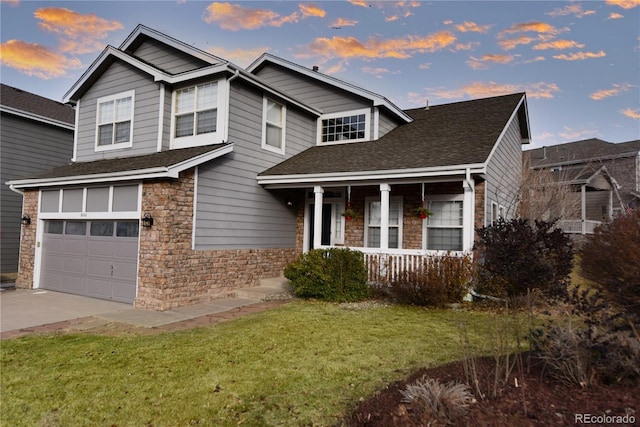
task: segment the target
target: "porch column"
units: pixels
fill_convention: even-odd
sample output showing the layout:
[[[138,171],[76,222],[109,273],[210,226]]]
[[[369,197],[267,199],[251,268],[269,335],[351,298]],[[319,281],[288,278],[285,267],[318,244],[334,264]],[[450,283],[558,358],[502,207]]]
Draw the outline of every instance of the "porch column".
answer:
[[[380,184],[381,200],[381,208],[380,231],[380,249],[388,249],[389,247],[389,197],[391,189],[389,184]]]
[[[586,185],[582,185],[581,188],[581,232],[583,235],[586,234]]]
[[[313,248],[318,248],[321,246],[322,238],[322,223],[323,201],[323,195],[324,191],[321,186],[314,186],[314,219],[313,228],[314,232],[313,239]]]
[[[475,235],[475,193],[474,182],[471,177],[469,172],[467,178],[463,182],[463,190],[464,194],[463,199],[463,239],[462,243],[463,245],[462,249],[465,251],[470,251],[473,247]]]

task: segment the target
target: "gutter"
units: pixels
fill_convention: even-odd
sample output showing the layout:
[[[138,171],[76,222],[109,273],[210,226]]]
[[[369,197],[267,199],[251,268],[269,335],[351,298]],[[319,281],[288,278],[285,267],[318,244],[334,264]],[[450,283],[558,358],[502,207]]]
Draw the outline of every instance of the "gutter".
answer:
[[[130,170],[115,172],[108,172],[97,174],[78,175],[50,178],[28,179],[8,181],[6,184],[14,191],[23,194],[20,189],[25,188],[58,186],[65,185],[77,185],[95,183],[99,183],[160,178],[171,178],[176,179],[179,177],[179,173],[189,168],[224,155],[233,151],[233,144],[229,144],[220,148],[169,166],[164,166],[142,169]]]

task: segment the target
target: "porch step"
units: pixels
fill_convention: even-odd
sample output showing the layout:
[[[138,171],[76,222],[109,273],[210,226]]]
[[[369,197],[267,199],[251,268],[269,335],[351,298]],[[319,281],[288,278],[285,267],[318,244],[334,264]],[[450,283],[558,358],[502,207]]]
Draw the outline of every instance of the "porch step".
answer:
[[[277,277],[273,278],[269,278],[261,279],[258,286],[245,288],[239,288],[234,291],[236,298],[245,298],[261,300],[265,301],[270,300],[286,300],[294,297],[288,280],[284,277]]]

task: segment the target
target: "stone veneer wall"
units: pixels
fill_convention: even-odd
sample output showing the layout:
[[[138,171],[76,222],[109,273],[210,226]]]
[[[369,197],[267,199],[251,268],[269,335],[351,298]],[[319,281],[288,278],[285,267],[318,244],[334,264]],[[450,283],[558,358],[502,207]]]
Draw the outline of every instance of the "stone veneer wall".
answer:
[[[258,285],[260,279],[281,276],[285,266],[296,258],[298,252],[294,248],[252,249],[202,251],[192,249],[192,234],[194,199],[194,169],[180,173],[179,180],[145,182],[143,186],[142,203],[142,213],[150,212],[155,221],[151,228],[140,230],[140,248],[138,274],[138,294],[134,304],[136,307],[160,310],[197,303],[226,296],[238,288]]]
[[[16,280],[16,287],[29,289],[33,288],[34,278],[34,265],[36,245],[36,232],[38,217],[38,200],[39,190],[25,190],[23,197],[23,215],[29,215],[31,219],[31,224],[26,226],[21,226],[20,249],[20,253],[18,269],[18,274]]]

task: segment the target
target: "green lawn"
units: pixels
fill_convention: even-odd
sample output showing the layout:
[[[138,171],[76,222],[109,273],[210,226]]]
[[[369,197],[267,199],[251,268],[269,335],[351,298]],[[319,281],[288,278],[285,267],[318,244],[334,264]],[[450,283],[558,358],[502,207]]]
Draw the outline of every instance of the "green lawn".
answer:
[[[491,320],[491,314],[392,306],[350,311],[335,304],[296,301],[279,308],[209,327],[149,336],[108,337],[88,334],[33,336],[1,341],[1,365],[0,426],[177,426],[196,425],[219,426],[269,426],[334,425],[356,405],[359,399],[369,396],[389,382],[397,380],[419,367],[435,365],[459,358],[459,324],[466,320],[472,339],[484,340]]]

